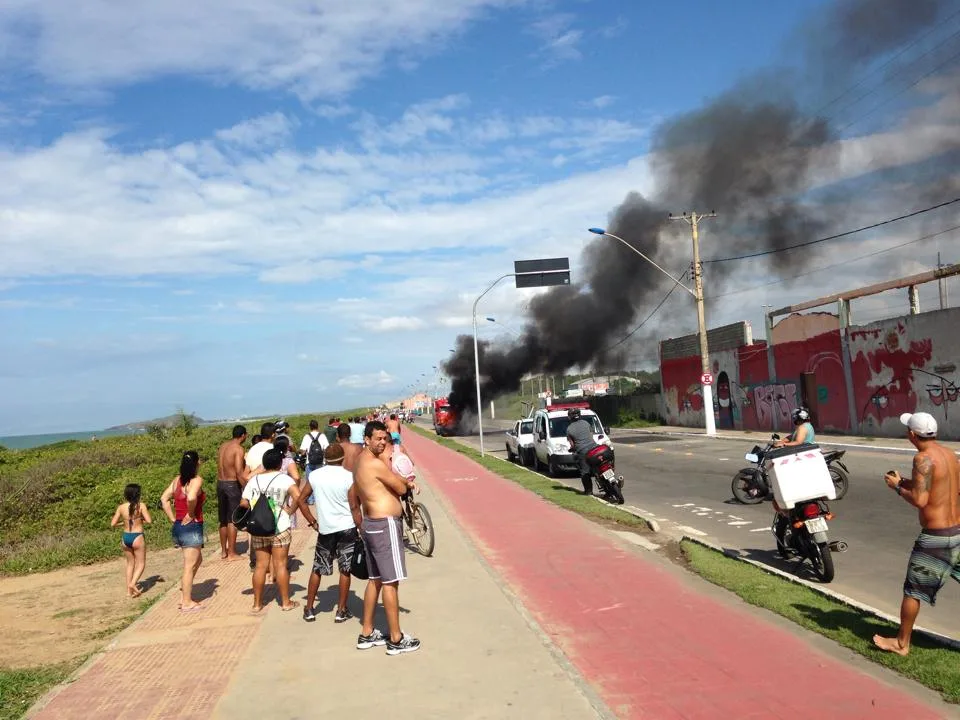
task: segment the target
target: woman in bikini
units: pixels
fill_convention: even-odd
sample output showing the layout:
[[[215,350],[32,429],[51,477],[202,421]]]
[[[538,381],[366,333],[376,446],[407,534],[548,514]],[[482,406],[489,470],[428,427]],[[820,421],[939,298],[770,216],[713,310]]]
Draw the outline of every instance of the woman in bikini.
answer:
[[[203,506],[206,497],[202,487],[203,479],[199,474],[200,459],[197,451],[189,450],[182,455],[179,473],[161,496],[161,503],[165,513],[173,524],[172,529],[173,544],[183,550],[184,567],[181,583],[181,612],[191,612],[200,610],[205,607],[192,599],[193,581],[202,561],[202,549],[204,545]]]
[[[123,523],[122,546],[126,563],[126,575],[127,593],[130,598],[140,597],[142,591],[139,587],[139,581],[145,569],[145,555],[146,551],[143,525],[153,523],[148,508],[141,500],[141,486],[137,484],[128,484],[124,491],[125,502],[117,507],[111,522],[111,528]]]

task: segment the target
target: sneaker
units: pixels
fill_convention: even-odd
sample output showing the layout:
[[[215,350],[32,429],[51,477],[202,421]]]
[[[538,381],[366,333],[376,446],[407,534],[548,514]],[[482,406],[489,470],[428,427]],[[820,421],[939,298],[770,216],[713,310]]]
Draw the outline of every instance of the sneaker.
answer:
[[[414,652],[420,648],[420,641],[414,637],[403,634],[402,638],[397,644],[387,640],[386,645],[387,649],[385,654],[389,655],[398,655],[403,653]]]
[[[366,636],[359,634],[356,647],[361,650],[373,648],[373,647],[386,645],[387,641],[379,629],[374,629],[370,635]]]
[[[335,615],[334,619],[335,623],[341,623],[353,618],[354,617],[347,607],[342,609],[338,609]]]
[[[304,621],[309,622],[313,622],[316,620],[316,616],[313,607],[305,607],[303,611],[303,617]]]

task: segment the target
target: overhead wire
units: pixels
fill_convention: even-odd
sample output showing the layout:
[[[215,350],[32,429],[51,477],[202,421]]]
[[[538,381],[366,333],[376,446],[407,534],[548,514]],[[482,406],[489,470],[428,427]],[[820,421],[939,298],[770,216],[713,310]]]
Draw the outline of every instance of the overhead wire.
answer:
[[[822,238],[795,244],[787,247],[771,249],[735,256],[720,258],[705,259],[700,262],[704,264],[736,261],[769,255],[787,251],[841,238],[914,217],[960,202],[960,197],[933,206],[861,227]]]
[[[678,285],[675,283],[662,299],[644,319],[640,324],[635,327],[626,335],[617,342],[604,349],[601,353],[606,353],[620,346],[637,332],[655,315],[666,302]],[[685,279],[688,273],[684,272],[680,279]]]

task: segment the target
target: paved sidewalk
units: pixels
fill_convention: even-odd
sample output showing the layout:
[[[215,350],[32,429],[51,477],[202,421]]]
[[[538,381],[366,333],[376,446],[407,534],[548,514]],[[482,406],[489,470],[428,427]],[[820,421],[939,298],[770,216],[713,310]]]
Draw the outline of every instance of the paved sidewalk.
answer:
[[[429,470],[437,492],[444,496],[458,521],[473,537],[490,564],[616,715],[625,718],[788,718],[818,716],[834,718],[935,718],[956,716],[956,708],[940,702],[935,695],[829,643],[778,621],[658,558],[628,549],[602,527],[561,509],[430,440],[408,433],[406,437],[421,467]]]
[[[881,451],[916,452],[912,444],[905,438],[835,435],[822,432],[817,432],[819,445]],[[613,428],[613,437],[640,433],[668,435],[676,435],[708,437],[703,429],[675,426],[656,426],[645,428]],[[763,445],[773,432],[718,429],[715,438],[739,441],[747,445],[751,443]],[[960,442],[950,441],[940,441],[944,446],[960,454]],[[788,430],[779,430],[780,435],[786,437]]]

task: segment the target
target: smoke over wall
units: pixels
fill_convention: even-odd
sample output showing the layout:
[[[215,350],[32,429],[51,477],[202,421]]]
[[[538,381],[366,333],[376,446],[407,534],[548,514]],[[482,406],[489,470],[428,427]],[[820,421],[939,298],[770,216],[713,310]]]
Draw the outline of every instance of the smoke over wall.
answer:
[[[791,84],[768,74],[744,80],[706,106],[662,124],[652,136],[650,163],[655,191],[651,198],[632,193],[611,213],[607,229],[666,268],[684,267],[692,259],[688,224],[668,220],[669,212],[717,210],[720,216],[708,226],[710,247],[702,256],[716,257],[789,246],[817,237],[842,220],[834,203],[828,210],[803,198],[814,177],[829,173],[837,161],[836,133],[827,119],[810,115],[787,89]],[[609,238],[596,238],[584,249],[582,282],[546,291],[532,300],[521,337],[511,345],[496,347],[480,342],[481,396],[486,400],[518,389],[523,375],[534,373],[558,374],[574,367],[615,367],[623,348],[613,347],[634,325],[637,315],[650,312],[672,283],[635,253]],[[848,76],[920,36],[942,17],[948,0],[849,0],[838,3],[808,26],[808,73],[824,67],[833,77]],[[443,367],[452,380],[451,405],[462,412],[476,407],[472,335],[458,336],[455,354]],[[815,254],[809,250],[773,254],[752,262],[774,276],[798,272]],[[722,285],[732,265],[709,265],[711,289]],[[684,311],[684,326],[693,312],[692,299]]]

